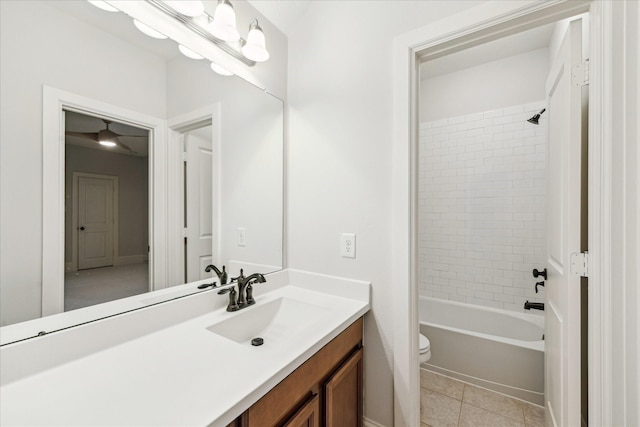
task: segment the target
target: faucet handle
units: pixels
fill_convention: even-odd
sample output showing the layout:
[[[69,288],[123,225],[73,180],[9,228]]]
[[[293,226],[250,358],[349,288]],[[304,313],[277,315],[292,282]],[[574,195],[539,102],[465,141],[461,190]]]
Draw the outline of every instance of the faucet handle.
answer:
[[[235,287],[231,287],[229,293],[229,303],[227,307],[226,311],[231,312],[236,311],[240,309],[240,307],[237,302],[237,293],[235,289]]]
[[[547,280],[547,269],[545,268],[541,271],[536,270],[538,269],[533,269],[532,274],[534,278],[541,276],[545,279],[543,280]]]

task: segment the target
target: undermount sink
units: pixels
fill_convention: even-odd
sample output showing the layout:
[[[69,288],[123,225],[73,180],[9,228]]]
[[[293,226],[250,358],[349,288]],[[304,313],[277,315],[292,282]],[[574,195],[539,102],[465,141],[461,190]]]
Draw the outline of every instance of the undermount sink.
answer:
[[[311,325],[317,322],[330,311],[327,308],[286,297],[281,297],[274,300],[249,307],[227,319],[207,327],[209,331],[239,343],[246,343],[257,337],[263,338],[265,344],[281,343],[283,339],[304,331]]]

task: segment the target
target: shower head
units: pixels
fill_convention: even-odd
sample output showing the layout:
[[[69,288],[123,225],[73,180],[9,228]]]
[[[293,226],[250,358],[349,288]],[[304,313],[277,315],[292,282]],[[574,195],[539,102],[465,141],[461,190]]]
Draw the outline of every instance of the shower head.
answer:
[[[532,117],[527,120],[529,122],[536,125],[539,125],[539,121],[541,114],[543,114],[544,113],[546,109],[543,108],[540,112],[536,114]]]

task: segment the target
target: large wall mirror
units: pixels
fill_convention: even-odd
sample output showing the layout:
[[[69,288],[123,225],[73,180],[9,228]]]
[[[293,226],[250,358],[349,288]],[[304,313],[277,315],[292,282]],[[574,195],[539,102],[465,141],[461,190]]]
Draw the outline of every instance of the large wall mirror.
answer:
[[[204,268],[208,265],[225,266],[231,278],[243,268],[245,273],[278,271],[283,266],[283,101],[236,76],[220,76],[211,70],[209,61],[189,59],[180,53],[174,41],[152,39],[137,31],[128,15],[101,11],[85,1],[50,1],[2,2],[1,66],[2,162],[0,281],[1,327],[45,316],[212,277]],[[98,142],[106,130],[116,135],[114,146],[106,147]]]

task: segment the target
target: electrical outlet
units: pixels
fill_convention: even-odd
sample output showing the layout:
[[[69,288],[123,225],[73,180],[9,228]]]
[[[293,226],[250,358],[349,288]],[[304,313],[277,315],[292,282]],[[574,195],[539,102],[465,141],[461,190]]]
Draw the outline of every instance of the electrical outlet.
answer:
[[[239,227],[237,230],[237,245],[243,247],[247,246],[246,245],[246,229],[243,227]]]
[[[355,258],[356,250],[356,234],[344,233],[341,236],[341,256],[348,258]]]

